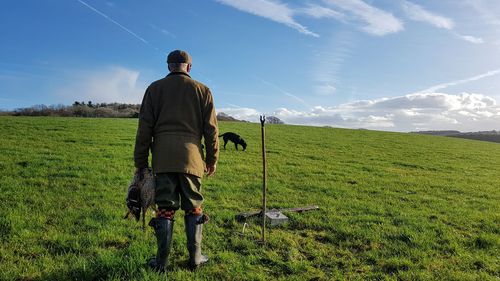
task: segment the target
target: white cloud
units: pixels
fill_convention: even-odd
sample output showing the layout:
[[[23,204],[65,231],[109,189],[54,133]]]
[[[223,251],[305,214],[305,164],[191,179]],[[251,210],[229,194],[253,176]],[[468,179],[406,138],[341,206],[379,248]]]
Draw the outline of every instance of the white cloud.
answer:
[[[316,37],[320,37],[317,33],[310,31],[308,28],[297,22],[294,16],[303,15],[317,19],[332,18],[344,23],[353,23],[356,25],[361,25],[361,29],[367,33],[372,35],[381,36],[405,30],[403,21],[392,14],[392,13],[369,4],[363,0],[322,0],[324,5],[313,4],[309,2],[300,6],[291,6],[278,0],[214,0],[220,3],[234,8],[244,12],[265,18],[288,26],[304,34]],[[447,17],[430,11],[421,6],[406,0],[402,0],[401,5],[405,15],[412,20],[426,23],[436,27],[452,31],[457,37],[465,41],[475,44],[480,44],[484,43],[484,39],[470,35],[463,35],[454,31],[455,23],[452,19]],[[487,16],[490,21],[494,17],[490,11],[488,14],[485,4],[478,3],[474,4],[471,2],[470,4],[485,17]]]
[[[318,48],[320,49],[313,54],[311,69],[309,72],[314,83],[313,89],[315,94],[320,95],[331,95],[340,90],[341,91],[346,88],[342,85],[342,73],[344,62],[351,57],[356,47],[354,33],[349,31],[341,31],[332,36],[327,44]]]
[[[417,21],[425,22],[440,28],[451,30],[454,28],[454,24],[453,20],[443,16],[430,12],[426,10],[420,6],[407,1],[403,1],[402,4],[404,11],[410,19]]]
[[[330,84],[330,83],[327,83],[318,85],[315,86],[316,90],[316,94],[317,93],[321,95],[331,95],[336,91],[336,87]]]
[[[484,40],[481,38],[468,35],[463,35],[457,34],[460,38],[471,43],[476,44],[480,44],[484,43]]]
[[[335,6],[351,14],[356,18],[366,24],[361,29],[370,34],[380,36],[392,33],[396,33],[403,30],[404,28],[403,22],[390,13],[370,5],[360,0],[322,0],[325,2],[333,6]]]
[[[239,120],[244,120],[248,121],[257,122],[261,113],[256,110],[251,108],[239,107],[232,107],[228,108],[223,108],[217,109],[218,112],[222,112],[226,114]]]
[[[409,19],[416,21],[424,22],[432,25],[438,28],[446,29],[452,31],[454,30],[455,24],[453,20],[449,18],[429,11],[418,5],[405,0],[403,0],[402,5],[404,11]],[[481,38],[469,35],[463,35],[456,32],[453,32],[457,37],[465,41],[475,44],[481,44],[485,41]]]
[[[306,111],[300,111],[283,108],[279,108],[270,114],[281,119],[288,124],[297,124],[323,126],[327,125],[336,127],[357,128],[398,131],[433,130],[446,130],[450,129],[464,131],[471,131],[500,129],[500,108],[495,99],[481,94],[465,93],[454,95],[442,93],[420,93],[397,97],[352,102],[333,107],[316,106]],[[256,121],[257,111],[252,109],[238,110],[240,119]],[[248,119],[244,112],[249,112]]]
[[[480,17],[486,24],[491,25],[496,27],[500,26],[500,7],[497,0],[464,0],[464,3],[471,7],[478,13]]]
[[[150,24],[150,26],[152,29],[157,31],[167,36],[172,38],[176,38],[175,34],[174,34],[171,32],[163,28],[157,26],[153,24]]]
[[[361,0],[323,0],[329,7],[309,3],[301,7],[292,7],[277,0],[215,0],[218,2],[245,12],[275,21],[286,25],[297,30],[302,33],[310,36],[319,37],[319,35],[311,31],[306,27],[297,22],[294,18],[295,15],[306,15],[316,19],[329,18],[333,18],[343,22],[349,22],[351,21],[363,23],[362,30],[370,34],[380,36],[401,31],[404,29],[403,22],[390,13],[370,5]],[[334,7],[342,10],[342,12],[332,8]]]
[[[111,68],[90,72],[83,72],[69,79],[70,82],[56,90],[56,94],[67,102],[79,101],[82,100],[86,101],[90,100],[94,102],[108,102],[131,103],[137,104],[141,103],[144,92],[147,86],[139,83],[138,84],[139,72],[121,67],[111,67]]]
[[[280,23],[295,29],[301,33],[315,37],[319,37],[319,35],[315,33],[310,31],[304,26],[295,21],[293,17],[294,10],[290,8],[286,4],[282,3],[277,0],[217,0],[218,2],[245,12],[265,18],[269,19],[276,22]]]
[[[332,9],[317,5],[311,4],[306,7],[300,8],[295,11],[295,13],[300,14],[304,14],[318,19],[323,18],[334,18],[342,21],[346,19],[346,17],[343,13],[336,11]]]

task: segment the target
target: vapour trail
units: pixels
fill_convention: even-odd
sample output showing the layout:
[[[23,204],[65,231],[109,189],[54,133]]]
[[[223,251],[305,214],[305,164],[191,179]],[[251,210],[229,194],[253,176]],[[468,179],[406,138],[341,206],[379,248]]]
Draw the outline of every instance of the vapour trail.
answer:
[[[471,77],[463,79],[445,83],[435,85],[427,89],[417,92],[418,93],[426,93],[435,92],[439,90],[444,89],[449,87],[466,83],[479,80],[488,77],[500,74],[500,69],[496,69],[496,70],[489,71],[485,73]]]
[[[80,3],[106,19],[119,27],[137,39],[156,50],[156,51],[161,52],[159,48],[153,45],[143,38],[121,24],[100,11],[89,4],[82,0],[76,0]],[[199,74],[206,77],[205,78],[211,82],[212,80],[198,71],[198,75]],[[164,53],[165,57],[168,54]]]
[[[111,18],[97,9],[85,2],[81,0],[76,0],[79,2],[83,5],[87,7],[96,13],[100,15],[109,21],[116,25],[142,42],[147,45],[151,45],[149,42],[129,29],[124,26]]]
[[[276,85],[259,77],[256,78],[261,81],[261,82],[270,86],[277,90],[281,93],[297,101],[303,105],[307,108],[311,108],[309,107],[311,106],[302,99],[297,96],[290,93],[282,89]]]

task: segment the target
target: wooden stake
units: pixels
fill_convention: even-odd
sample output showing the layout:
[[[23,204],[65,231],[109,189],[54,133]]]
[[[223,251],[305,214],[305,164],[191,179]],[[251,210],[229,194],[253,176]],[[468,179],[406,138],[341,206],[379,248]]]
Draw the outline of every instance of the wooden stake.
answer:
[[[265,216],[267,209],[266,203],[267,187],[267,182],[266,169],[267,163],[266,158],[265,137],[265,129],[264,125],[266,120],[265,121],[265,116],[260,116],[261,128],[262,148],[263,170],[263,186],[262,193],[263,191],[262,206],[262,229],[261,231],[262,241],[264,244],[266,240],[265,237],[265,232],[266,216]]]

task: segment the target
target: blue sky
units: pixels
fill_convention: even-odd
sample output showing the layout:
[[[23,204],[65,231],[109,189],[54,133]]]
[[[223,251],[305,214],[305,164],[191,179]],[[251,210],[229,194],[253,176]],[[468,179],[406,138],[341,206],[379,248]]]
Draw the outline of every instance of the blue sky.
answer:
[[[139,103],[148,84],[166,75],[166,56],[172,49],[184,49],[193,56],[192,77],[211,87],[218,112],[225,112],[238,118],[255,121],[259,114],[273,114],[288,123],[397,131],[452,129],[467,131],[500,129],[500,2],[496,0],[311,0],[298,1],[258,0],[152,0],[148,1],[46,0],[3,1],[0,11],[0,29],[2,36],[0,47],[0,109],[11,109],[39,104],[70,104],[75,101]]]

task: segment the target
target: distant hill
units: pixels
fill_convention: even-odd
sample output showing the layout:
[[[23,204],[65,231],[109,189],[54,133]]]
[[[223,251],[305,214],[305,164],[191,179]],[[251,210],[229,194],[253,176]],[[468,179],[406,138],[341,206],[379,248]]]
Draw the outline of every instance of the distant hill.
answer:
[[[430,135],[443,136],[447,136],[455,134],[458,134],[462,133],[460,131],[452,130],[439,130],[435,131],[429,130],[431,131],[423,131],[411,132],[413,133]]]
[[[500,143],[500,132],[496,131],[491,131],[489,132],[473,132],[456,134],[448,135],[448,137],[462,138],[476,140],[492,142]]]
[[[413,132],[411,133],[421,134],[451,137],[468,139],[484,141],[500,143],[500,131],[493,130],[491,131],[466,132],[450,130],[444,130],[442,131],[423,131]]]
[[[217,120],[220,121],[227,121],[242,122],[246,122],[248,121],[240,120],[239,120],[223,112],[219,112],[217,115]]]

